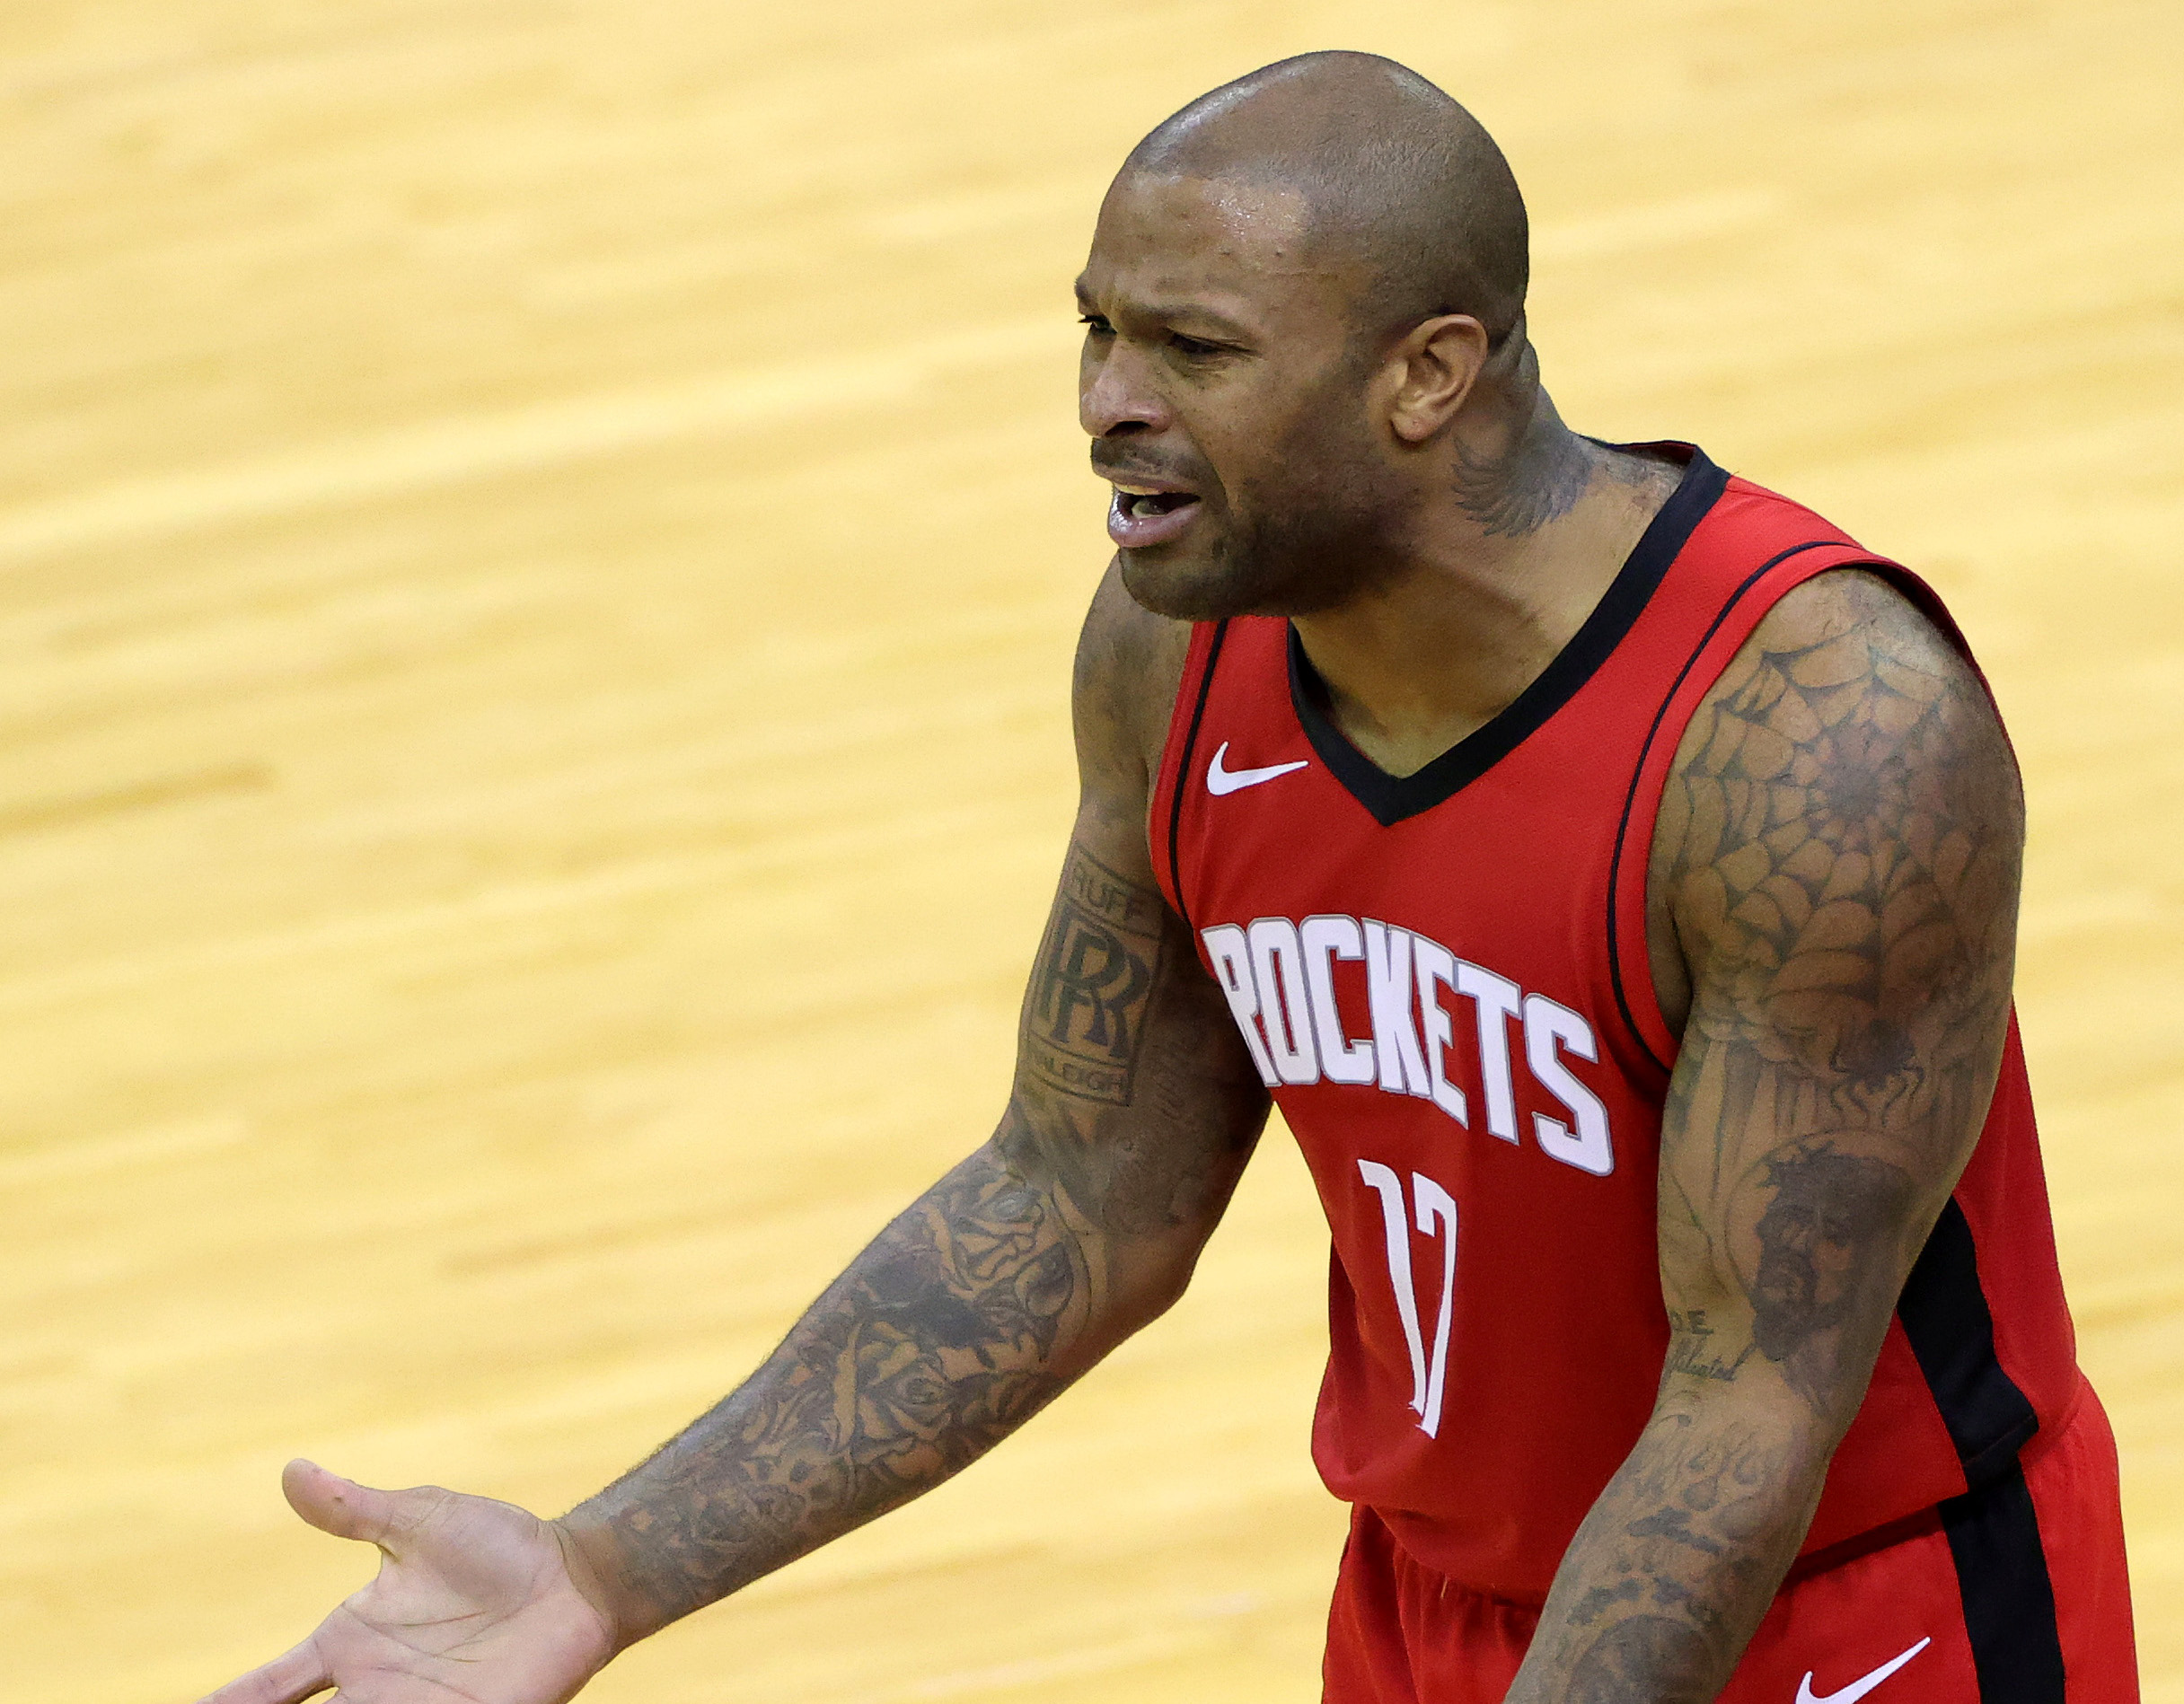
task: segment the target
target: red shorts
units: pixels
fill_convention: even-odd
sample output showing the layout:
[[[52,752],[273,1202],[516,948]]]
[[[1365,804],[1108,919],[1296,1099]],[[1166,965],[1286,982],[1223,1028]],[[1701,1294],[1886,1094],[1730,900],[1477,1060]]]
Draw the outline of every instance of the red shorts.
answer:
[[[1874,1691],[1876,1704],[2136,1704],[2139,1697],[2112,1432],[2089,1387],[2067,1421],[1997,1480],[1907,1522],[1801,1563],[1774,1600],[1719,1704],[1776,1704]],[[1327,1704],[1501,1704],[1526,1652],[1538,1610],[1479,1595],[1415,1563],[1370,1510],[1357,1509],[1334,1597],[1324,1673]]]

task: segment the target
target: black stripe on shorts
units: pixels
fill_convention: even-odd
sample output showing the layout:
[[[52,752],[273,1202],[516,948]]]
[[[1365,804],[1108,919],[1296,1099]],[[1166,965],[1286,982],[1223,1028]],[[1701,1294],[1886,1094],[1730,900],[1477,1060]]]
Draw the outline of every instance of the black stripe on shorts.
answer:
[[[1948,1200],[1903,1290],[1897,1313],[1962,1464],[1969,1489],[1938,1509],[1952,1556],[1983,1704],[2065,1704],[2064,1672],[2054,1594],[2033,1504],[2018,1454],[2039,1429],[2035,1410],[1995,1357],[1992,1313],[1981,1283],[1975,1237],[1959,1204]]]
[[[2065,1682],[2054,1595],[2033,1502],[2021,1469],[2015,1462],[1980,1488],[1940,1505],[1940,1512],[1957,1573],[1965,1621],[1976,1664],[1981,1704],[2065,1704]]]

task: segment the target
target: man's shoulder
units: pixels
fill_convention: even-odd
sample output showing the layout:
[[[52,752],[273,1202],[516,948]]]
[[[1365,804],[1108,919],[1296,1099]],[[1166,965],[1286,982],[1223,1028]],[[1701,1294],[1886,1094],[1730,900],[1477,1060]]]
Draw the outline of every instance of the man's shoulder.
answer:
[[[2011,914],[2023,817],[2015,765],[1984,682],[1941,611],[1889,574],[1854,567],[1827,570],[1792,586],[1774,602],[1705,695],[1679,741],[1655,825],[1649,869],[1649,931],[1655,984],[1673,1029],[1705,964],[1785,965],[1827,929],[1853,927],[1853,890],[1929,882],[1940,909],[1961,909],[1987,921]],[[1874,900],[1874,941],[1913,912]],[[1851,962],[1846,937],[1828,944],[1844,965]]]
[[[1079,759],[1088,779],[1096,772],[1113,773],[1149,793],[1158,765],[1192,636],[1193,624],[1153,614],[1136,602],[1123,584],[1118,558],[1105,571],[1094,595],[1081,631],[1073,669],[1073,710]]]
[[[1819,572],[1790,588],[1771,605],[1756,628],[1747,650],[1757,653],[1789,654],[1861,636],[1889,654],[1918,661],[1938,673],[1970,672],[1968,660],[1928,610],[1889,574],[1861,565]]]

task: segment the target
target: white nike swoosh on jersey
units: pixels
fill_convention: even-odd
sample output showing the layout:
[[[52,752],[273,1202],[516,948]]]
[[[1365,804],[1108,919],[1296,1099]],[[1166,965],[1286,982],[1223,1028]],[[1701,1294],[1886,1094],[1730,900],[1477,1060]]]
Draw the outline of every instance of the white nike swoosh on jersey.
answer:
[[[1228,749],[1225,741],[1213,755],[1206,774],[1206,786],[1211,795],[1223,795],[1271,780],[1309,766],[1308,760],[1302,760],[1261,768],[1230,771],[1224,769],[1223,760]]]
[[[1801,1684],[1795,1704],[1854,1704],[1893,1675],[1931,1644],[1931,1638],[1924,1638],[1898,1656],[1839,1691],[1827,1695],[1816,1694],[1812,1690],[1813,1672],[1808,1672]]]

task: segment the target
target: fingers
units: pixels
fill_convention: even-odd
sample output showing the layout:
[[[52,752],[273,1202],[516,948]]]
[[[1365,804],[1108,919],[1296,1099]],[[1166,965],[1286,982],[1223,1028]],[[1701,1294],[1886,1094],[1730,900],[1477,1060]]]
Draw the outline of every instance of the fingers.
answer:
[[[365,1487],[334,1474],[308,1461],[298,1459],[288,1463],[282,1474],[282,1491],[294,1510],[308,1524],[332,1535],[374,1543],[380,1543],[401,1521],[401,1503],[409,1493],[392,1493]]]
[[[333,1684],[332,1678],[316,1653],[313,1641],[307,1641],[274,1660],[242,1676],[199,1700],[198,1704],[297,1704],[324,1691]]]

